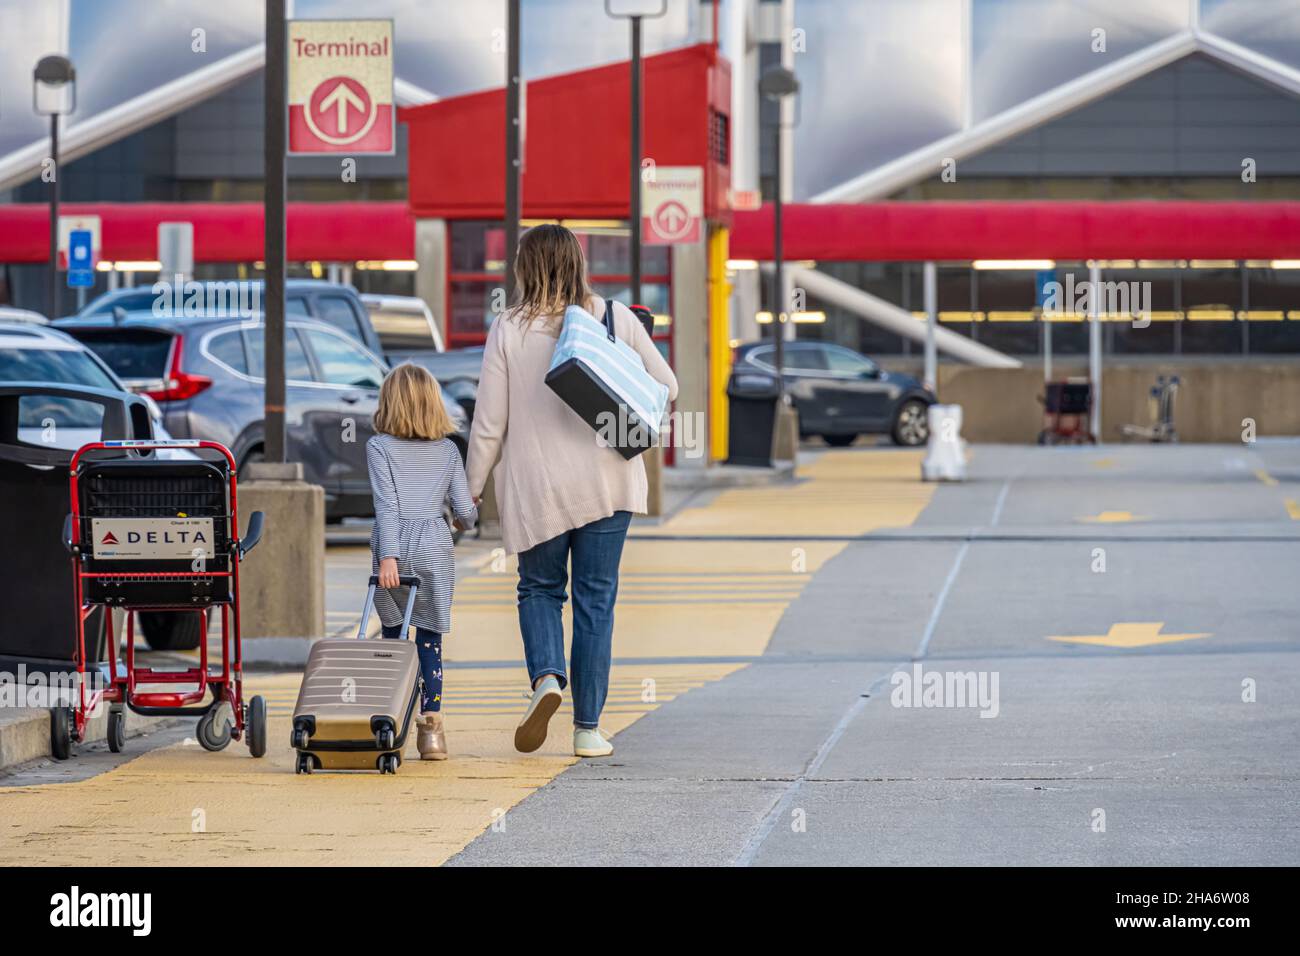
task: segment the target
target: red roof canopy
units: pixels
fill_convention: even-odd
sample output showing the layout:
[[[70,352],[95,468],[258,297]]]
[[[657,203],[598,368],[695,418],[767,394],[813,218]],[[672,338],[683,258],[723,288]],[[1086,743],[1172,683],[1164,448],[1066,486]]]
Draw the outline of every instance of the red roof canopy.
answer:
[[[1240,259],[1300,259],[1300,202],[901,202],[855,205],[787,205],[785,209],[785,256],[826,261],[900,261],[1051,258]],[[151,260],[157,257],[157,227],[160,222],[189,221],[195,224],[195,259],[201,262],[252,262],[263,257],[263,210],[259,203],[72,203],[61,206],[64,215],[100,215],[103,225],[101,258],[111,260]],[[404,202],[289,203],[287,256],[293,261],[336,261],[414,258],[414,221]],[[39,263],[48,260],[48,207],[43,204],[0,205],[0,263]],[[772,256],[772,222],[770,206],[757,212],[735,212],[730,251],[731,258],[767,260]]]
[[[904,261],[996,259],[1243,259],[1300,258],[1300,202],[1094,201],[901,201],[864,204],[787,204],[783,212],[784,257],[830,261]],[[770,204],[753,213],[736,213],[730,244],[732,258],[771,260],[773,245],[773,218]]]

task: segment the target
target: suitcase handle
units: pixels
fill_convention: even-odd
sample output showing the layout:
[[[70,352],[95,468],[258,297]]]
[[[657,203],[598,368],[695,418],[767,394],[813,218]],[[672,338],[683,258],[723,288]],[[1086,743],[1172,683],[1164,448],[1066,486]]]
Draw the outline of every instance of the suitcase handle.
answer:
[[[422,580],[417,575],[400,575],[399,580],[399,587],[409,587],[408,596],[402,626],[401,634],[403,639],[407,637],[416,598]],[[357,635],[357,639],[365,639],[369,617],[372,609],[376,590],[379,585],[379,579],[377,575],[372,575],[369,579],[368,590]]]

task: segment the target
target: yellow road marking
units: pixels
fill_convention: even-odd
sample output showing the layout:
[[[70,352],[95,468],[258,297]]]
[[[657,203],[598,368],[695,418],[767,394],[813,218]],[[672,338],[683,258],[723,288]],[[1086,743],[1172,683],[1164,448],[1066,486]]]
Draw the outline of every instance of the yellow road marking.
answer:
[[[1091,523],[1121,523],[1144,520],[1144,516],[1137,516],[1128,511],[1103,511],[1094,516],[1081,516],[1078,520]]]
[[[1056,636],[1048,636],[1048,640],[1060,642],[1085,644],[1123,648],[1129,648],[1206,638],[1212,635],[1208,632],[1201,633],[1161,634],[1164,622],[1143,622],[1141,623],[1119,623],[1113,624],[1106,635]]]
[[[1285,506],[1289,516],[1294,520],[1300,520],[1300,504],[1294,499],[1285,499]]]
[[[1090,462],[1091,467],[1099,469],[1111,469],[1115,467],[1116,463],[1115,459],[1111,458],[1101,458]]]
[[[1259,480],[1267,486],[1276,486],[1278,483],[1277,479],[1271,476],[1265,469],[1262,468],[1255,470],[1254,474]]]

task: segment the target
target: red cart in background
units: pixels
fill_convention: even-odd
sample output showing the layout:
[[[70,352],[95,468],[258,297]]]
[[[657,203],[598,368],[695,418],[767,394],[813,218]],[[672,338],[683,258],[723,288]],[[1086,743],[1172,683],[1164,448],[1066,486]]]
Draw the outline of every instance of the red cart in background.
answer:
[[[230,451],[218,442],[193,440],[126,440],[90,442],[76,452],[70,463],[71,511],[64,525],[63,543],[71,554],[78,625],[74,653],[79,689],[74,706],[52,711],[53,756],[69,757],[73,743],[84,741],[89,716],[108,704],[108,742],[113,753],[122,751],[125,739],[125,710],[149,716],[197,716],[197,741],[208,751],[222,751],[232,740],[246,739],[252,756],[261,758],[266,752],[267,712],[263,697],[243,697],[239,597],[239,563],[261,538],[263,512],[252,512],[246,536],[238,537],[236,466]],[[191,612],[202,617],[198,666],[177,668],[136,666],[133,622],[137,611]],[[217,609],[221,618],[220,669],[210,666],[207,635],[210,616]],[[125,661],[120,661],[112,609],[125,610]],[[142,454],[168,448],[187,448],[194,456],[184,460]],[[102,635],[107,651],[103,665],[88,662],[87,648],[97,648]],[[102,628],[103,635],[86,633],[93,627]]]

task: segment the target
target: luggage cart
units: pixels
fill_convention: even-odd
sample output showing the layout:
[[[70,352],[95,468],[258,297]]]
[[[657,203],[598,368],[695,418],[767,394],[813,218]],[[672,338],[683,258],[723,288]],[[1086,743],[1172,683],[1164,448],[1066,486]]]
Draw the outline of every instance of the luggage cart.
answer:
[[[1071,379],[1065,381],[1049,382],[1046,386],[1045,395],[1038,397],[1044,408],[1044,427],[1037,437],[1038,444],[1042,445],[1095,443],[1097,439],[1091,432],[1089,423],[1092,407],[1092,387],[1090,381]]]
[[[84,741],[90,715],[108,704],[108,742],[113,753],[125,747],[125,709],[147,716],[198,716],[197,740],[208,751],[221,751],[233,740],[246,738],[252,757],[265,755],[267,714],[264,697],[243,698],[239,597],[239,563],[261,538],[263,512],[252,512],[246,536],[238,537],[236,466],[230,451],[218,442],[195,440],[117,440],[86,443],[75,453],[70,464],[71,511],[64,524],[63,543],[72,556],[73,589],[77,626],[74,659],[80,689],[73,706],[52,711],[53,756],[65,760],[75,742]],[[135,611],[189,611],[202,617],[198,667],[168,669],[136,665],[133,616]],[[221,614],[221,659],[218,671],[210,669],[207,634],[209,619],[215,608]],[[102,635],[107,650],[102,680],[90,683],[87,649],[96,647]],[[142,453],[178,446],[195,452],[194,460],[162,460]],[[112,609],[125,610],[125,662],[120,661]],[[88,634],[88,626],[102,628],[101,634]]]

